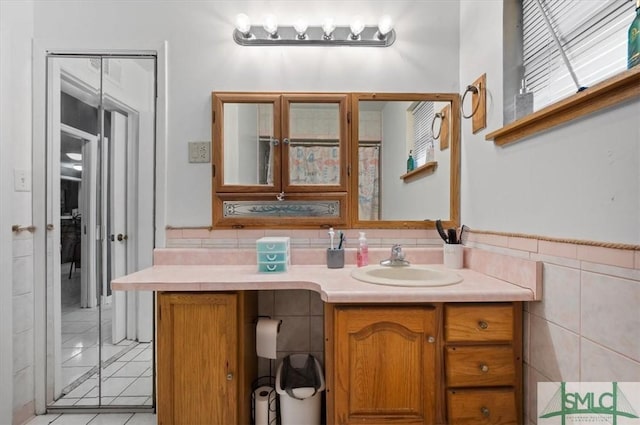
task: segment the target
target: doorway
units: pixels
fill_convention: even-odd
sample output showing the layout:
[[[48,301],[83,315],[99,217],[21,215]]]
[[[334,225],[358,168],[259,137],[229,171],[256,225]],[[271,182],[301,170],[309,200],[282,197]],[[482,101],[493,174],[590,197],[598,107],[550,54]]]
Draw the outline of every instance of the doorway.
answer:
[[[148,253],[153,247],[153,201],[148,196],[154,189],[156,56],[152,55],[66,55],[49,54],[47,58],[47,223],[51,223],[47,246],[47,289],[46,293],[47,337],[47,372],[46,397],[48,410],[89,408],[93,409],[154,408],[153,296],[147,293],[111,292],[110,280],[146,266]]]

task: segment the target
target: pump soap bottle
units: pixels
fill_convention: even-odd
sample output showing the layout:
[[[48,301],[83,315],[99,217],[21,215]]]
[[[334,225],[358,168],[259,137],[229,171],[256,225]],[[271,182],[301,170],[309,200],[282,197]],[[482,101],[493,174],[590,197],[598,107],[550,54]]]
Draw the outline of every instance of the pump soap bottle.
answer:
[[[359,242],[357,252],[357,266],[359,267],[368,266],[368,246],[365,234],[365,232],[359,232]]]

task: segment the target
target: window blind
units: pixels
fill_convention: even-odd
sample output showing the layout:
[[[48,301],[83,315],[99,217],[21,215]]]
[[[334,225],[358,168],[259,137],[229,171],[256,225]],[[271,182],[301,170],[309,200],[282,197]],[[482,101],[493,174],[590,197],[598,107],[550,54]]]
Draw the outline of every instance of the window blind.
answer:
[[[413,151],[413,155],[416,162],[416,167],[426,164],[427,151],[429,144],[433,143],[433,138],[431,132],[431,125],[434,115],[434,106],[433,102],[421,102],[412,111],[414,119],[414,138],[415,142]]]
[[[627,30],[635,15],[635,2],[627,0],[539,0],[555,33],[567,56],[580,86],[587,87],[627,69]],[[527,88],[534,93],[534,110],[539,109],[577,92],[577,88],[563,60],[538,4],[538,0],[523,0],[523,55]]]

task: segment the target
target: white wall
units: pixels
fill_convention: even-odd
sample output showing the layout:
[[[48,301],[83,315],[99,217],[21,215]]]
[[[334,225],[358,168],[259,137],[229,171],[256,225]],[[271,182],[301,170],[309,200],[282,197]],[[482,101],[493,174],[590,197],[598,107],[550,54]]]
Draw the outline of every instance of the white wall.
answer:
[[[21,420],[33,411],[34,387],[33,372],[33,238],[29,232],[12,235],[10,229],[13,224],[24,226],[31,225],[31,192],[14,192],[13,169],[20,169],[31,175],[31,40],[33,33],[33,1],[1,1],[0,6],[0,99],[0,254],[0,309],[2,316],[0,323],[0,399],[0,422],[4,423]]]
[[[434,220],[439,219],[448,220],[450,216],[449,200],[450,164],[449,158],[451,150],[440,151],[438,142],[436,146],[435,157],[439,161],[437,169],[431,174],[423,175],[411,180],[405,181],[399,177],[406,173],[406,164],[408,157],[408,151],[405,147],[405,141],[407,134],[412,135],[413,129],[407,129],[407,110],[413,102],[388,102],[382,111],[382,136],[381,169],[381,220],[422,220],[427,219]]]
[[[143,1],[103,1],[89,2],[49,1],[36,3],[36,38],[62,40],[79,38],[89,41],[103,42],[107,40],[132,48],[141,43],[168,41],[169,112],[168,117],[167,224],[179,226],[188,225],[209,225],[211,221],[211,189],[210,166],[187,163],[187,142],[210,140],[211,92],[215,90],[260,91],[365,91],[458,92],[458,2],[444,0],[427,2],[407,1],[345,1],[338,3],[327,1],[216,2],[184,1],[147,2]],[[387,13],[393,16],[397,33],[396,43],[390,48],[306,48],[292,47],[278,48],[242,47],[235,44],[232,39],[234,16],[243,11],[258,20],[264,13],[273,12],[284,22],[292,22],[297,15],[303,14],[320,23],[326,14],[332,14],[339,23],[347,24],[352,16],[360,13],[367,22],[376,23],[380,15]],[[110,31],[95,31],[96,22],[108,23]]]
[[[471,135],[470,120],[463,120],[462,143],[462,221],[472,228],[559,237],[640,244],[640,124],[640,100],[631,101],[590,115],[502,148],[484,140],[486,133],[502,127],[503,81],[502,1],[461,1],[460,26],[462,30],[460,48],[460,91],[482,74],[487,73],[488,103],[487,130]]]

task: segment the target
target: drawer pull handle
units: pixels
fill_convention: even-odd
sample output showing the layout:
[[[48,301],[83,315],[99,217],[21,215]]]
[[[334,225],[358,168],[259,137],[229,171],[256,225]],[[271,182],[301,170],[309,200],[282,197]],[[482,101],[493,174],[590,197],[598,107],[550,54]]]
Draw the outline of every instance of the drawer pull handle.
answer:
[[[486,407],[483,406],[480,410],[483,417],[488,418],[490,415],[490,410]]]
[[[428,336],[427,340],[429,344],[430,343],[434,343],[435,341],[435,337],[431,336]]]
[[[480,367],[481,372],[486,373],[489,371],[489,366],[485,364],[481,364]]]
[[[275,271],[277,267],[277,265],[272,265],[266,264],[266,269],[269,271]]]
[[[266,256],[267,260],[271,261],[275,261],[277,257],[277,255],[275,254],[272,255],[268,254]]]
[[[478,324],[479,328],[485,330],[483,329],[487,329],[489,325],[488,324],[486,321],[482,321],[482,320],[478,322]]]

